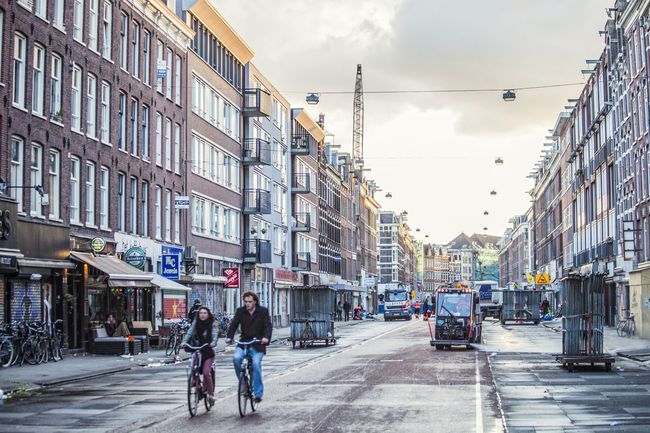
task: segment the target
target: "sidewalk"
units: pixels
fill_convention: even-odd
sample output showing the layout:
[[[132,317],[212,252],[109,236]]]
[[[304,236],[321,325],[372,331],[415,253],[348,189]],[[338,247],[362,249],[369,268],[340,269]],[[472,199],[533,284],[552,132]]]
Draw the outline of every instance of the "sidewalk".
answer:
[[[616,356],[621,356],[645,363],[650,366],[650,339],[644,339],[637,336],[627,337],[622,337],[618,335],[615,327],[604,326],[603,330],[604,338],[604,352]],[[561,318],[557,318],[550,321],[541,322],[541,325],[556,332],[561,333],[562,329],[562,323]]]
[[[17,365],[6,368],[0,368],[0,390],[6,395],[12,393],[18,394],[38,390],[39,388],[58,385],[126,371],[139,368],[154,368],[185,361],[190,356],[182,350],[178,357],[166,357],[164,350],[152,349],[148,352],[132,356],[123,355],[119,356],[84,354],[74,354],[65,356],[63,360],[58,362],[49,361],[48,363],[39,365],[25,365],[21,367]],[[272,342],[283,340],[290,336],[290,327],[274,328]],[[335,329],[343,328],[363,322],[360,321],[350,321],[348,322],[335,322]],[[216,352],[222,352],[226,350],[225,338],[219,338]]]

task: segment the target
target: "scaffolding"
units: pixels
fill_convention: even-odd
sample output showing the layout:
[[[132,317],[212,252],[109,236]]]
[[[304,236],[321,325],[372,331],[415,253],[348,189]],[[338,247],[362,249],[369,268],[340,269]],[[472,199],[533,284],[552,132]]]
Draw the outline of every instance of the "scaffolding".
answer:
[[[500,289],[503,294],[503,299],[500,317],[501,324],[505,324],[508,321],[513,321],[517,324],[522,324],[531,323],[537,325],[540,320],[540,312],[539,308],[545,290],[531,289]]]

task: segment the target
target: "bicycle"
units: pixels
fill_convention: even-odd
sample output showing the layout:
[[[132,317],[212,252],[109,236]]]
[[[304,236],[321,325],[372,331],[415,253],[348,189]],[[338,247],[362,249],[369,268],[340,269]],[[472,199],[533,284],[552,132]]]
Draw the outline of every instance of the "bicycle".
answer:
[[[238,389],[238,405],[240,416],[243,417],[246,415],[248,401],[250,405],[252,412],[256,412],[256,405],[254,397],[253,380],[253,363],[250,357],[248,347],[253,344],[262,342],[260,341],[262,340],[254,339],[248,342],[243,342],[236,340],[233,342],[239,346],[243,346],[244,354],[241,365],[241,374],[239,378]]]
[[[165,351],[165,356],[178,355],[180,352],[181,345],[185,334],[187,332],[191,325],[189,321],[185,319],[181,319],[181,321],[173,325],[170,337],[167,343]]]
[[[201,349],[209,346],[209,342],[197,347],[191,346],[186,344],[184,347],[189,351],[193,352],[189,367],[188,378],[188,407],[191,417],[194,417],[198,411],[199,401],[203,398],[205,406],[207,412],[214,406],[214,401],[209,401],[207,395],[207,391],[204,387],[204,383],[201,370],[202,360]],[[214,363],[211,372],[213,383],[215,378],[214,369]]]
[[[630,337],[634,335],[636,330],[634,316],[633,314],[629,314],[624,320],[619,321],[617,328],[617,334],[622,337]]]

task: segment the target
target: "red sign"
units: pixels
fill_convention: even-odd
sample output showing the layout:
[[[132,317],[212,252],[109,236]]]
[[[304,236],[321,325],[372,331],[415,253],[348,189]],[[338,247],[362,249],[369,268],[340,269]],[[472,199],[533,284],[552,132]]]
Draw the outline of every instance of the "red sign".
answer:
[[[186,301],[184,297],[169,297],[165,296],[163,299],[163,316],[165,320],[173,320],[186,317],[187,313],[186,305]]]
[[[227,288],[239,288],[239,269],[235,267],[236,268],[224,268],[223,273],[227,280],[223,287]]]
[[[293,272],[288,270],[280,269],[276,269],[275,272],[275,279],[277,280],[289,282],[293,281]]]

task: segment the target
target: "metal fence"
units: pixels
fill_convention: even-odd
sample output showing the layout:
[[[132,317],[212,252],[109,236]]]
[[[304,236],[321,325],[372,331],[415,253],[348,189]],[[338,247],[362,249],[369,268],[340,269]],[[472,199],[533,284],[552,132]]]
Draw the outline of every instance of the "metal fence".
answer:
[[[540,315],[539,307],[542,300],[542,297],[545,292],[544,290],[526,289],[503,289],[503,299],[501,317],[501,322],[510,321],[539,323]]]
[[[335,299],[336,291],[330,287],[324,286],[313,286],[309,287],[292,287],[291,294],[292,315],[291,320],[291,339],[318,340],[333,337],[334,324],[333,320],[335,312]]]
[[[562,345],[564,356],[580,356],[603,355],[604,295],[604,276],[595,274],[581,279],[576,277],[565,280],[565,301],[564,316],[562,321],[563,333]]]

